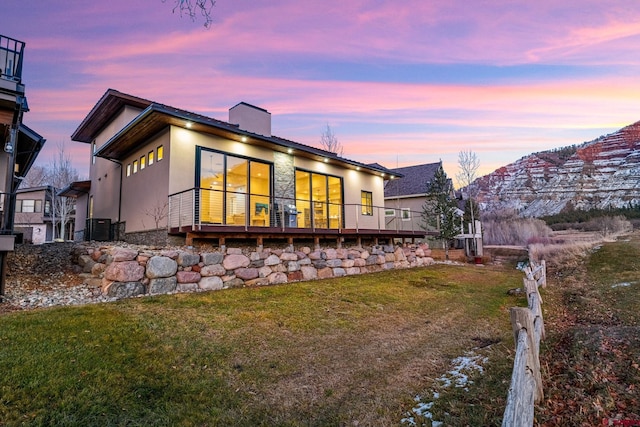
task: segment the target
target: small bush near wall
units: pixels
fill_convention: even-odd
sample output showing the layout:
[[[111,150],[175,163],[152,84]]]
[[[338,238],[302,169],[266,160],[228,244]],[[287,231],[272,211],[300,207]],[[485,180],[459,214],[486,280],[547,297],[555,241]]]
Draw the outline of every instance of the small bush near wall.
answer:
[[[89,243],[75,245],[72,254],[74,263],[80,266],[87,275],[87,281],[99,282],[104,295],[119,298],[147,294],[214,290],[234,287],[259,286],[309,280],[322,279],[394,269],[424,266],[432,264],[431,251],[426,244],[403,246],[382,246],[343,248],[328,248],[313,250],[309,247],[301,247],[295,250],[265,248],[260,250],[245,248],[229,248],[225,250],[159,249],[152,247],[123,244],[99,246]]]

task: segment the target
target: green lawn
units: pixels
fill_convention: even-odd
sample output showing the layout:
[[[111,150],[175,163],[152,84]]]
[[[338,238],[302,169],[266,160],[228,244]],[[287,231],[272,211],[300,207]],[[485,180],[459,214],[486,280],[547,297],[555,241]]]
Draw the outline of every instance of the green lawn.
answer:
[[[506,290],[521,286],[522,274],[513,268],[435,265],[430,267],[276,286],[129,299],[117,303],[11,313],[0,316],[0,425],[93,426],[124,425],[240,426],[359,425],[397,425],[413,404],[413,397],[438,387],[434,379],[445,373],[451,360],[482,342],[501,342],[483,351],[490,358],[485,375],[466,398],[459,390],[444,390],[438,404],[449,417],[473,425],[499,423],[509,383],[503,377],[513,343],[507,308],[526,304],[525,299],[508,296]]]

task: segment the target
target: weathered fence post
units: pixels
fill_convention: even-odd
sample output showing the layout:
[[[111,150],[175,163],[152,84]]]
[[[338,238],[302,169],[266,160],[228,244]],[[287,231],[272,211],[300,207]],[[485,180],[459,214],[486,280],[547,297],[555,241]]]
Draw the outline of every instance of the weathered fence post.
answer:
[[[546,265],[543,260],[540,266],[536,266],[532,263],[524,269],[526,276],[523,281],[523,286],[527,297],[528,307],[514,307],[510,309],[510,314],[516,347],[512,377],[502,424],[503,427],[511,427],[532,426],[534,419],[534,403],[542,401],[544,395],[541,376],[539,356],[540,342],[545,337],[545,332],[541,306],[542,299],[538,291],[539,286],[546,286]]]

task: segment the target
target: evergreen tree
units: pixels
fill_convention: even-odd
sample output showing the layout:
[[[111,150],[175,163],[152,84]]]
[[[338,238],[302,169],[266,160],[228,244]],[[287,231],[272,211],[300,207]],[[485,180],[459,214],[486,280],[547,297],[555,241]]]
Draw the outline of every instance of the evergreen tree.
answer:
[[[453,194],[451,180],[448,178],[441,164],[428,186],[427,193],[427,199],[424,204],[422,214],[423,223],[427,226],[435,227],[437,233],[436,238],[440,239],[444,242],[445,258],[449,260],[449,255],[448,251],[450,242],[454,237],[460,233],[460,219],[456,212],[457,210],[457,204]]]

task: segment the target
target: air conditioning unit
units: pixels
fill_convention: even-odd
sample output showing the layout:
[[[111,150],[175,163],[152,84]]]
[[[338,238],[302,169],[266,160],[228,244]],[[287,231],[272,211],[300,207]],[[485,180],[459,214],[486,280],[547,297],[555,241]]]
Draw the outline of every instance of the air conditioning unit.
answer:
[[[102,218],[88,218],[85,230],[87,231],[86,236],[86,240],[105,241],[111,241],[111,220]]]

